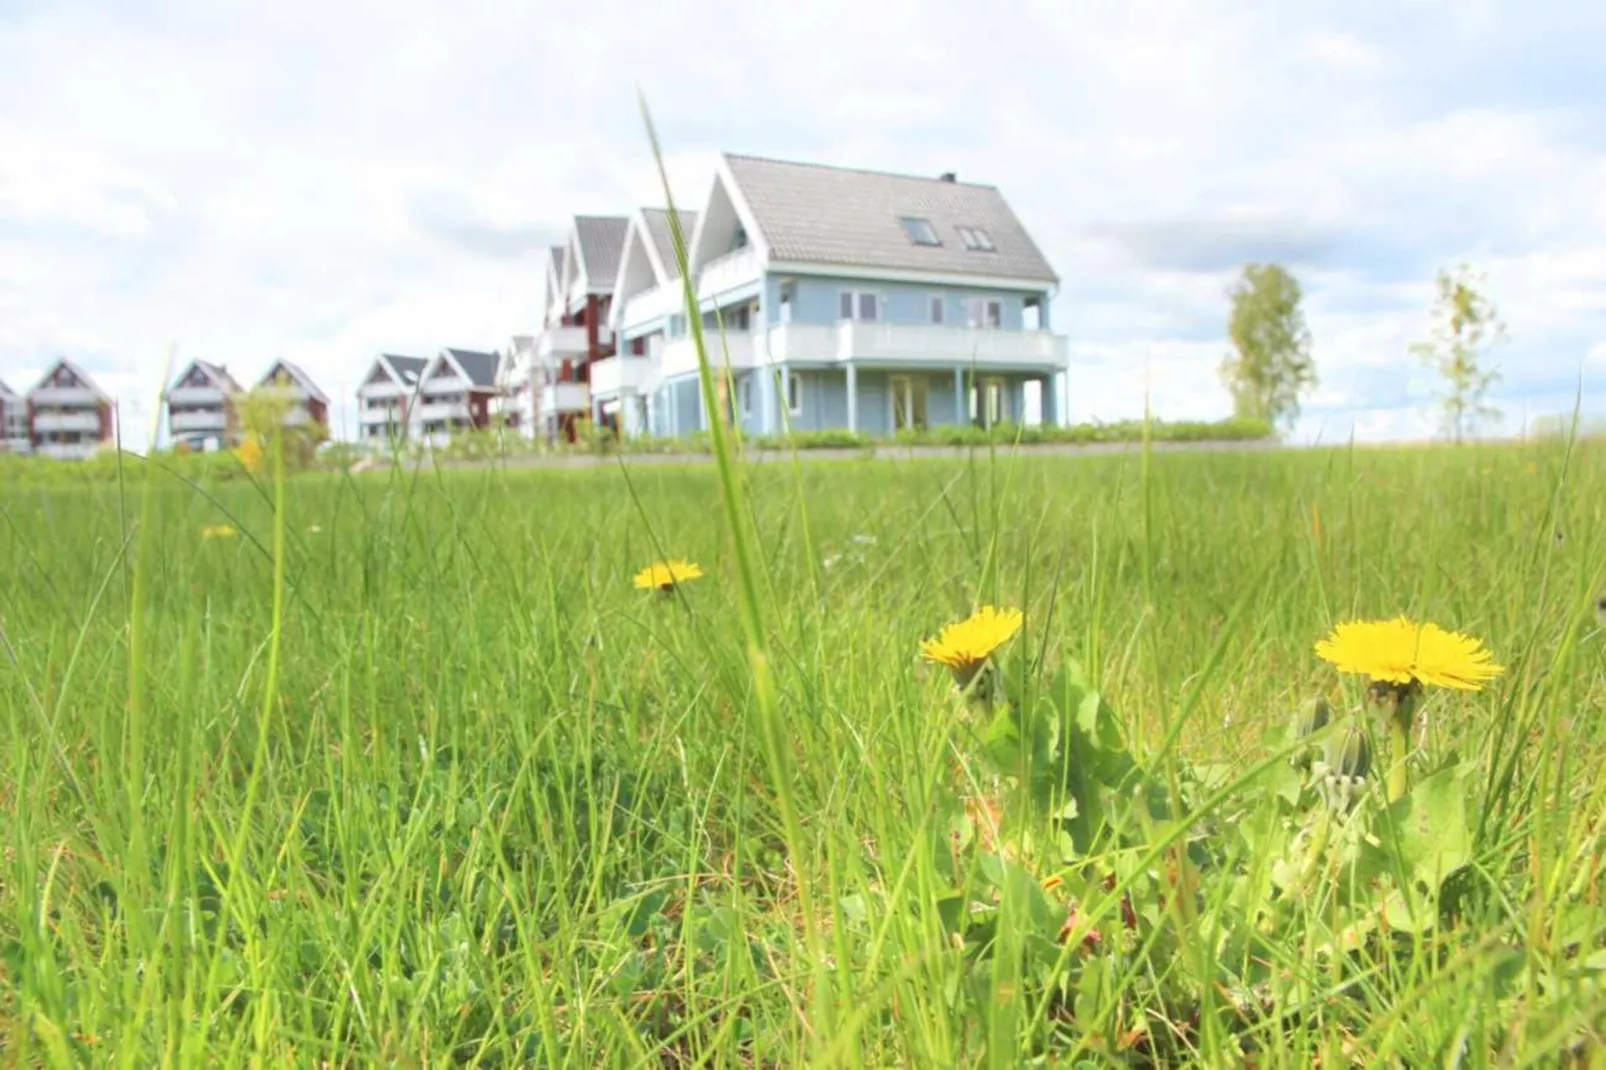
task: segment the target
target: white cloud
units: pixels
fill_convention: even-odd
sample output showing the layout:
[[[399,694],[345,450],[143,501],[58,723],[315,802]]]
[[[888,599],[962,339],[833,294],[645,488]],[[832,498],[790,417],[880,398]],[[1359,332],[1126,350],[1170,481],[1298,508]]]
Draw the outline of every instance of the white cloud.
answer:
[[[1264,18],[1233,3],[1023,1],[982,20],[958,0],[821,0],[803,20],[762,5],[489,2],[461,8],[426,0],[145,5],[108,0],[88,5],[29,5],[0,12],[0,95],[30,103],[0,119],[0,378],[23,382],[59,353],[77,357],[120,395],[153,398],[170,344],[253,375],[279,355],[304,362],[332,394],[345,392],[377,350],[499,344],[538,318],[541,256],[573,212],[620,212],[662,199],[637,112],[638,83],[651,99],[677,199],[695,207],[721,148],[926,173],[950,170],[1001,186],[1065,279],[1053,319],[1073,339],[1072,412],[1110,420],[1141,413],[1146,394],[1165,418],[1221,415],[1226,287],[1243,259],[1289,261],[1305,285],[1322,382],[1300,434],[1418,435],[1428,383],[1405,349],[1424,330],[1432,271],[1468,258],[1485,268],[1512,335],[1497,355],[1513,397],[1601,381],[1606,332],[1606,111],[1592,85],[1606,19],[1580,0],[1555,13],[1499,4],[1310,6]]]

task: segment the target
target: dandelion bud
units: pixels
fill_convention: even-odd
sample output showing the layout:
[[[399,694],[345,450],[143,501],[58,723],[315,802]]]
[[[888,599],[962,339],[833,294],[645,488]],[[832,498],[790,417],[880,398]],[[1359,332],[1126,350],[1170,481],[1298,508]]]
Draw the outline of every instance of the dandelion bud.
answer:
[[[1365,727],[1361,723],[1352,720],[1341,733],[1329,738],[1325,751],[1326,764],[1335,775],[1352,779],[1365,779],[1369,774],[1372,762],[1370,743]]]
[[[1317,697],[1305,701],[1296,712],[1293,723],[1293,734],[1295,739],[1300,740],[1306,739],[1327,726],[1331,719],[1331,705],[1325,697]]]

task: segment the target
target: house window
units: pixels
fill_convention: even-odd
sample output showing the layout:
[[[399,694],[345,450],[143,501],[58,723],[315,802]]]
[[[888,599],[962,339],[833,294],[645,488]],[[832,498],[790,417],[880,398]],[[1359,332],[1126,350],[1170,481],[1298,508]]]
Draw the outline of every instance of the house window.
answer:
[[[752,414],[752,391],[753,379],[752,375],[748,375],[738,381],[737,390],[739,409],[744,420],[750,418]]]
[[[968,304],[968,313],[969,325],[974,328],[987,328],[996,329],[1002,327],[1002,302],[996,299],[972,298]]]
[[[927,376],[892,376],[889,381],[892,409],[892,423],[895,431],[922,429],[928,425],[928,390],[929,382]]]
[[[945,299],[939,295],[932,295],[929,299],[929,318],[931,323],[939,325],[945,323]]]
[[[779,323],[788,324],[792,321],[792,309],[795,292],[795,284],[789,280],[781,284],[779,298]]]
[[[879,298],[876,293],[863,291],[842,291],[840,296],[839,311],[841,319],[865,322],[874,322],[878,320],[879,312]]]
[[[747,247],[749,242],[747,233],[742,225],[737,224],[733,232],[730,248],[729,252],[734,252]]]
[[[966,226],[956,227],[966,250],[993,252],[996,248],[987,232],[978,227]]]
[[[1030,331],[1041,330],[1043,326],[1043,307],[1041,298],[1028,298],[1023,304],[1023,319],[1022,323],[1023,329]]]
[[[803,408],[803,381],[801,375],[795,372],[789,372],[786,378],[786,395],[789,414],[793,416],[801,416]]]
[[[940,246],[941,242],[934,228],[928,219],[916,217],[903,217],[899,220],[913,244],[924,246]]]

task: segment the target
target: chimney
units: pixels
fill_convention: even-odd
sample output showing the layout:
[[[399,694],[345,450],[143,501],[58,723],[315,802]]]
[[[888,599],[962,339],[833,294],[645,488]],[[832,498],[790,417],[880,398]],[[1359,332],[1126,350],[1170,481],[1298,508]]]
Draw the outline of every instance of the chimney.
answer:
[[[957,176],[955,172],[950,171],[939,174],[939,181],[952,184],[956,182]]]

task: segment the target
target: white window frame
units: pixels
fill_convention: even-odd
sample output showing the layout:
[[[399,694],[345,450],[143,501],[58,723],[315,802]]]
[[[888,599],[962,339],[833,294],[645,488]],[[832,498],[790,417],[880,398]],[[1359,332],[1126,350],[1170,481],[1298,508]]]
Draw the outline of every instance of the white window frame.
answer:
[[[866,290],[843,289],[839,293],[838,321],[845,319],[853,322],[870,323],[880,323],[880,317],[882,298],[878,291]],[[875,311],[874,318],[864,319],[861,314],[864,298],[869,298]],[[842,300],[845,296],[850,299],[851,315],[842,317]]]
[[[793,306],[795,299],[795,284],[790,280],[782,282],[779,287],[778,300],[778,320],[782,325],[792,323]]]
[[[906,429],[924,429],[930,427],[930,377],[919,373],[895,373],[888,378],[888,426],[895,431]],[[907,428],[897,428],[897,410],[900,392],[906,394],[906,413],[908,420]],[[925,420],[916,421],[916,393],[921,394],[926,406]]]
[[[970,327],[980,329],[1002,329],[1002,300],[998,298],[978,297],[970,298],[967,304],[967,315]],[[996,309],[996,316],[988,315]],[[989,322],[990,318],[997,322]]]
[[[751,419],[753,412],[752,402],[753,398],[753,381],[754,373],[750,373],[738,379],[736,385],[738,400],[738,410],[743,420]]]
[[[946,310],[946,297],[939,294],[930,294],[928,298],[928,309],[927,313],[929,322],[933,325],[945,325],[947,321]]]
[[[978,226],[961,225],[955,227],[959,233],[965,248],[970,251],[996,252],[996,246],[987,232]]]
[[[786,391],[786,402],[789,415],[794,416],[801,416],[803,412],[805,383],[800,373],[793,371],[787,371],[784,387]]]
[[[906,235],[912,244],[923,247],[941,247],[943,243],[935,227],[929,218],[914,216],[900,216],[899,221]],[[916,237],[917,230],[921,238],[929,236],[930,241],[924,241]]]

